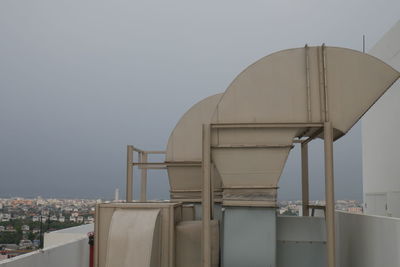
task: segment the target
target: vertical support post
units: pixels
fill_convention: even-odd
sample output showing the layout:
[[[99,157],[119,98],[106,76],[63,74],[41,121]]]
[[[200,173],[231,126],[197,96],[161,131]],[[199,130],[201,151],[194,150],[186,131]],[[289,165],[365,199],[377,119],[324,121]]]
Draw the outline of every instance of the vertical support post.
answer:
[[[308,144],[306,143],[302,143],[301,146],[301,156],[302,176],[302,212],[303,216],[309,216],[309,184],[308,153]]]
[[[327,245],[327,267],[336,267],[335,250],[335,214],[334,191],[334,186],[333,153],[333,130],[331,122],[324,122],[324,141],[325,163],[325,185],[326,207],[325,217],[326,221]]]
[[[211,267],[211,231],[210,229],[211,211],[211,154],[210,156],[211,150],[211,129],[209,124],[203,124],[202,139],[202,174],[203,178],[202,199],[202,263],[202,267]]]
[[[99,234],[99,230],[100,214],[100,205],[98,204],[96,204],[95,208],[95,212],[94,231],[96,232],[94,232],[97,236],[94,240],[95,244],[94,242],[94,266],[99,266],[98,262],[99,252],[99,237],[98,239]]]
[[[311,107],[311,97],[310,78],[310,73],[309,54],[309,48],[307,44],[305,46],[305,51],[306,59],[305,57],[306,65],[306,78],[307,96],[307,108],[308,118],[308,122],[311,122],[312,118]]]
[[[127,147],[127,166],[126,185],[126,202],[132,202],[133,198],[133,147],[129,145]]]
[[[213,178],[214,165],[212,162],[210,165],[210,199],[210,219],[213,220],[214,218],[215,211],[214,204],[214,176]],[[211,148],[211,143],[210,146]],[[211,151],[210,152],[211,154]]]
[[[147,200],[147,166],[143,165],[141,167],[141,184],[140,201],[142,202],[146,202]],[[141,152],[141,163],[147,163],[148,155],[146,152]]]

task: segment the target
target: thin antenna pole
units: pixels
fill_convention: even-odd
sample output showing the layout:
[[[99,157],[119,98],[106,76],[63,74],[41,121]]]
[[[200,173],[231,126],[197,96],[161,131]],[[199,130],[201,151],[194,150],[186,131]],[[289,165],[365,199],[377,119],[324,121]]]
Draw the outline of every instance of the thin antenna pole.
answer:
[[[362,50],[364,54],[365,52],[365,35],[363,35],[363,50]]]

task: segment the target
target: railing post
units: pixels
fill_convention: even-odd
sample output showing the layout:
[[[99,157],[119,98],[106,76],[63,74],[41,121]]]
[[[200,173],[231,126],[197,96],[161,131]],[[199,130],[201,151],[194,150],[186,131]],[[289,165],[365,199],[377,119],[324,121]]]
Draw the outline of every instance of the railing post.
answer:
[[[327,267],[336,267],[335,250],[335,214],[334,191],[334,186],[333,151],[333,130],[331,122],[324,122],[324,141],[325,163],[325,187],[326,209],[325,216],[326,222],[327,244]]]
[[[302,143],[301,146],[301,156],[302,176],[302,212],[303,216],[309,216],[309,179],[308,158],[308,144],[306,143]]]
[[[211,232],[210,228],[211,212],[211,158],[210,154],[211,152],[211,129],[209,124],[203,124],[202,139],[202,174],[203,178],[202,199],[202,263],[202,267],[211,267]]]
[[[132,202],[133,198],[133,147],[130,145],[128,145],[127,148],[127,165],[126,184],[126,202]]]
[[[141,167],[141,184],[140,201],[142,202],[146,202],[147,200],[147,166],[143,165]],[[146,152],[141,152],[141,163],[147,163],[148,155]]]

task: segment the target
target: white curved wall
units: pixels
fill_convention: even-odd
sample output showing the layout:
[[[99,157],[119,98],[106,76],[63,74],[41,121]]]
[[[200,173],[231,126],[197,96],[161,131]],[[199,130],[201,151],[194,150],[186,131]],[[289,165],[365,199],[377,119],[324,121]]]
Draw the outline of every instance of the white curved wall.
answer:
[[[397,81],[369,111],[367,112],[362,121],[363,172],[363,186],[365,209],[366,213],[373,214],[400,217],[400,183],[400,81]],[[400,71],[400,20],[393,28],[389,30],[377,44],[371,49],[370,54],[381,59],[396,69]]]

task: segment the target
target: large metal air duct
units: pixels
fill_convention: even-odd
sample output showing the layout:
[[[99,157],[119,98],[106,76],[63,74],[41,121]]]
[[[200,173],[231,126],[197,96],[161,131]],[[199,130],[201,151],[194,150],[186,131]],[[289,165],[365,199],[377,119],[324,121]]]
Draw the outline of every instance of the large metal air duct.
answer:
[[[290,49],[277,52],[263,58],[251,65],[235,78],[226,91],[218,104],[212,119],[214,126],[212,132],[212,159],[221,176],[224,190],[223,195],[224,205],[243,206],[275,206],[276,188],[294,138],[310,137],[321,133],[322,123],[328,121],[332,123],[334,139],[342,137],[399,77],[399,73],[388,65],[376,58],[360,52],[344,48],[320,46]]]
[[[238,267],[245,265],[260,266],[276,266],[276,217],[275,213],[277,186],[294,138],[307,138],[324,137],[325,143],[326,223],[327,229],[327,266],[335,267],[335,254],[333,174],[333,140],[342,137],[399,77],[399,73],[388,65],[376,58],[353,50],[333,47],[306,47],[281,51],[265,57],[251,65],[235,78],[222,97],[212,118],[210,143],[212,160],[221,176],[223,187],[223,204],[225,211],[223,226],[222,259],[225,266]],[[208,228],[206,217],[203,224]],[[205,249],[205,258],[209,258]]]

